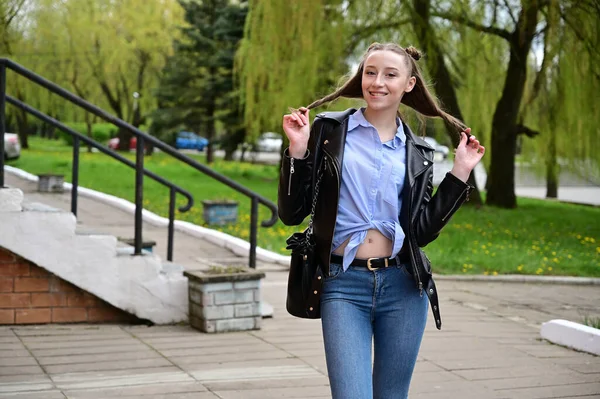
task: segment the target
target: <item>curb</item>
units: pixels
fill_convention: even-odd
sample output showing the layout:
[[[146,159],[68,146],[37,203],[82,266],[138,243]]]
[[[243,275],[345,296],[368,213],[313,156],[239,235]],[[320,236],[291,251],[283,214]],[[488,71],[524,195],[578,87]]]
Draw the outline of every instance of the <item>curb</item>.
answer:
[[[569,276],[544,276],[518,275],[500,275],[496,276],[476,275],[444,275],[434,274],[435,279],[438,281],[471,281],[494,282],[521,283],[550,284],[583,285],[600,285],[600,278],[575,277]]]
[[[561,319],[556,319],[542,324],[540,331],[541,337],[555,344],[568,347],[580,351],[586,352],[600,357],[600,330],[584,325]]]
[[[249,242],[225,233],[199,226],[189,222],[174,220],[174,229],[192,236],[206,240],[218,246],[231,250],[234,254],[244,257],[249,255],[250,247]],[[115,207],[133,215],[135,212],[135,204],[121,198],[79,186],[78,189],[78,194],[101,202]],[[257,247],[256,254],[257,261],[272,263],[289,266],[290,261],[290,257],[282,255]],[[168,219],[157,215],[149,211],[144,209],[142,213],[142,219],[146,222],[158,227],[168,227]],[[5,170],[15,176],[33,182],[38,182],[37,176],[12,166],[5,165]],[[71,191],[72,184],[65,182],[63,186],[65,190]]]

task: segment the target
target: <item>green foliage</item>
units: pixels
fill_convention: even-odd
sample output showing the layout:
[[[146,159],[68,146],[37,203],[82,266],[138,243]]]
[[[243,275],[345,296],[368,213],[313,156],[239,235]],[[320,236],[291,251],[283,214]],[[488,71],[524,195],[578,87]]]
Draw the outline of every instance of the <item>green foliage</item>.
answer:
[[[243,126],[240,113],[239,96],[233,85],[233,57],[238,44],[242,37],[244,21],[247,13],[247,5],[245,1],[233,3],[226,0],[212,0],[210,1],[181,1],[187,24],[182,29],[182,39],[175,41],[175,53],[166,63],[160,85],[155,94],[160,107],[154,112],[152,130],[160,137],[170,139],[173,129],[183,129],[195,131],[213,141],[216,121],[220,121],[230,135],[241,130],[243,139]]]
[[[250,137],[255,138],[264,131],[280,131],[282,115],[287,112],[290,106],[297,107],[306,105],[332,90],[332,85],[348,68],[344,65],[345,49],[344,21],[341,11],[341,1],[333,0],[273,1],[269,0],[255,0],[250,3],[251,7],[246,23],[244,38],[236,56],[236,65],[245,108],[245,120]]]
[[[98,123],[92,125],[92,138],[96,141],[102,144],[106,144],[110,138],[115,137],[118,131],[118,128],[112,124],[108,123]],[[74,130],[86,136],[88,135],[87,125],[85,123],[77,122],[72,122],[70,123],[65,123],[65,125]],[[72,146],[73,142],[73,136],[63,131],[59,131],[59,135],[61,138],[67,145]]]

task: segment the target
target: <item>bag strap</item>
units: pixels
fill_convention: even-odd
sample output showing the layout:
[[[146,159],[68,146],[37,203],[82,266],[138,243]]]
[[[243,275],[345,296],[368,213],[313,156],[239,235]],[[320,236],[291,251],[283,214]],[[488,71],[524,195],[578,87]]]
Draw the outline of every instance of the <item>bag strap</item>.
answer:
[[[306,240],[308,241],[312,235],[313,229],[313,223],[315,212],[319,191],[320,183],[323,176],[323,171],[320,166],[317,177],[317,181],[314,188],[314,191],[310,216],[309,222],[306,235]]]

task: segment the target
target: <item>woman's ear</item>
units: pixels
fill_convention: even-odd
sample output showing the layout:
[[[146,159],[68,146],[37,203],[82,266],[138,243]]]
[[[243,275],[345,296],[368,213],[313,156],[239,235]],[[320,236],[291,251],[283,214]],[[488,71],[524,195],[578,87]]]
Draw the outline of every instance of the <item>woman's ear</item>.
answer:
[[[407,93],[412,91],[416,83],[416,78],[415,76],[411,76],[408,81],[405,89],[405,93],[406,91]]]

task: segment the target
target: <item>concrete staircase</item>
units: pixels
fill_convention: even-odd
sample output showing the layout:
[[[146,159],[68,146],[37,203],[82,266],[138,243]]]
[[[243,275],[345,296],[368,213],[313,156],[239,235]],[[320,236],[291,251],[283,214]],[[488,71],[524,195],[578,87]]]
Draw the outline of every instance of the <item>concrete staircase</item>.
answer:
[[[187,278],[183,276],[183,267],[163,261],[157,256],[148,252],[141,256],[131,256],[132,248],[120,244],[115,236],[90,232],[78,233],[76,229],[77,221],[72,213],[61,210],[39,203],[23,203],[23,191],[13,188],[0,188],[0,246],[34,263],[70,283],[100,298],[114,306],[138,317],[159,324],[173,323],[187,321],[188,302],[187,293]]]

